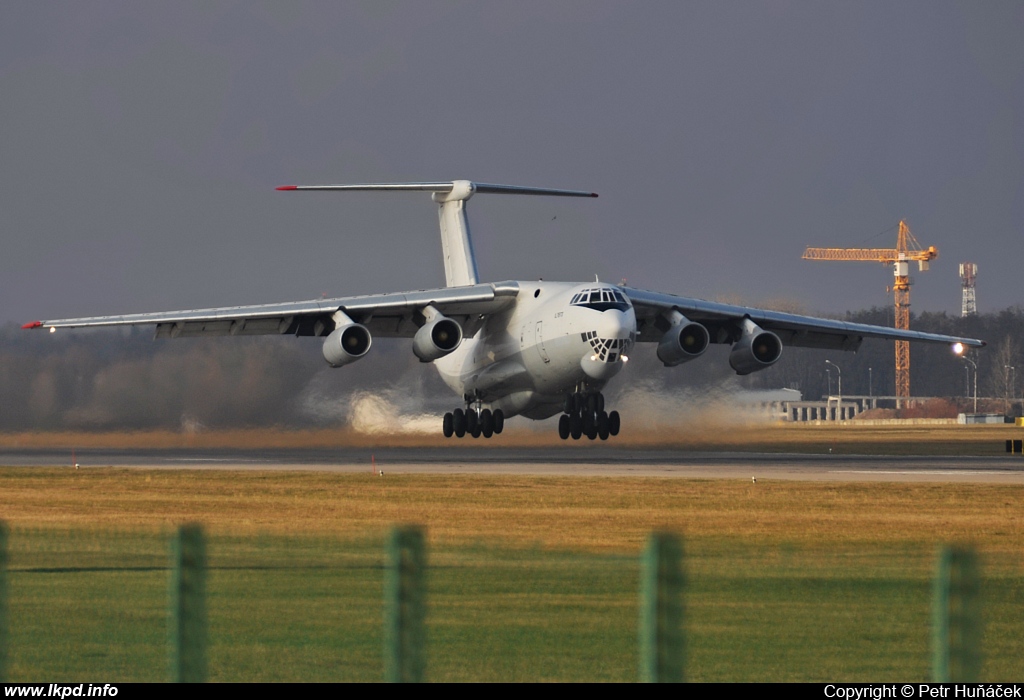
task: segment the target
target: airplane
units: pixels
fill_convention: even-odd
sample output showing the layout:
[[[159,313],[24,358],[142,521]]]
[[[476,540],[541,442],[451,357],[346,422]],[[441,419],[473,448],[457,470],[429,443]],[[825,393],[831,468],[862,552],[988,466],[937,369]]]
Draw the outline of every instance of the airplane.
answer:
[[[729,364],[739,376],[765,370],[778,361],[785,346],[856,351],[866,337],[950,344],[956,353],[986,344],[981,340],[859,324],[701,300],[600,282],[505,281],[480,283],[466,212],[467,201],[476,194],[597,197],[593,192],[455,181],[277,187],[283,191],[428,191],[438,208],[446,284],[445,288],[274,304],[28,322],[22,328],[60,328],[154,325],[156,338],[238,335],[290,335],[323,338],[323,358],[335,369],[357,362],[369,353],[374,337],[412,339],[412,352],[424,363],[433,363],[445,383],[461,398],[456,408],[444,414],[440,427],[445,437],[491,437],[502,432],[505,419],[520,416],[538,421],[560,414],[557,431],[562,439],[607,439],[620,433],[620,413],[606,410],[603,388],[623,369],[637,343],[655,344],[657,358],[668,367],[699,359],[711,343],[731,345]]]

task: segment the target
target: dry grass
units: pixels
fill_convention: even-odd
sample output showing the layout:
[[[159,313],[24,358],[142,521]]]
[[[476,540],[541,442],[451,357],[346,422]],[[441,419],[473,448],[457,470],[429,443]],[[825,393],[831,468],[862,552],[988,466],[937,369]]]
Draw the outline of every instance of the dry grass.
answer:
[[[436,544],[457,545],[485,542],[587,551],[636,551],[652,529],[667,528],[702,538],[734,538],[748,542],[787,542],[825,547],[849,544],[972,540],[999,550],[1024,553],[1024,487],[971,484],[827,483],[760,480],[756,485],[745,481],[635,478],[453,475],[372,475],[307,472],[193,471],[118,469],[7,468],[0,471],[0,497],[4,520],[16,527],[70,528],[163,529],[185,521],[201,521],[214,532],[240,534],[256,532],[357,537],[379,533],[396,521],[423,523]]]
[[[166,539],[158,534],[183,521],[201,521],[211,530],[211,670],[215,680],[379,680],[382,535],[395,522],[426,524],[430,546],[430,677],[435,680],[633,680],[636,672],[636,555],[652,529],[668,528],[685,534],[690,679],[717,681],[923,680],[927,677],[929,584],[935,543],[972,540],[982,552],[986,581],[986,680],[1011,680],[1019,674],[1024,567],[1024,487],[974,484],[846,483],[575,477],[455,475],[372,475],[351,473],[38,468],[1,468],[0,516],[14,527],[12,678],[161,680],[165,674]]]

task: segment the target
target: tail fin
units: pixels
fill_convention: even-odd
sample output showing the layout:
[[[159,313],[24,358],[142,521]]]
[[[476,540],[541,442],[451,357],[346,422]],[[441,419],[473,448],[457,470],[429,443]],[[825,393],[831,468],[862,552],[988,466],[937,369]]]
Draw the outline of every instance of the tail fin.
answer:
[[[400,191],[407,190],[432,192],[432,199],[439,204],[439,219],[447,287],[453,287],[477,284],[479,281],[465,207],[466,201],[476,193],[584,197],[598,197],[596,193],[580,191],[523,187],[507,185],[476,183],[466,180],[457,180],[449,182],[395,183],[312,186],[286,186],[276,188],[280,190],[389,190]]]

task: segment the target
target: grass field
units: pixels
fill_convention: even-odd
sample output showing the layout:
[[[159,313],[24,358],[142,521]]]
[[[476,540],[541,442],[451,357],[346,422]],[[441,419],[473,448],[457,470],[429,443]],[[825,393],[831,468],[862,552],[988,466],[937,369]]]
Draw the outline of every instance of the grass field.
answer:
[[[95,469],[0,468],[0,500],[11,534],[11,680],[159,680],[167,677],[167,535],[178,522],[202,521],[210,534],[210,667],[213,680],[379,680],[382,676],[381,628],[384,537],[391,523],[416,522],[427,527],[429,551],[428,676],[430,680],[634,680],[637,675],[636,646],[638,555],[650,530],[664,527],[684,534],[687,578],[687,674],[691,680],[738,681],[791,680],[927,680],[930,586],[936,548],[941,542],[974,542],[981,553],[985,580],[985,680],[1019,680],[1024,667],[1024,488],[997,485],[798,482],[509,476],[443,476]]]

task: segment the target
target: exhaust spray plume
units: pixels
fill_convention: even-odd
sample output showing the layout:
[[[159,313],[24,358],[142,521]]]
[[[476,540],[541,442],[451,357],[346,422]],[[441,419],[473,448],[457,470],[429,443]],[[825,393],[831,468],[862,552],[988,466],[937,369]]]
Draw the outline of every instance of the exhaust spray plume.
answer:
[[[348,420],[352,428],[359,433],[374,435],[397,434],[437,434],[440,421],[436,415],[424,413],[403,413],[403,407],[393,400],[399,392],[389,391],[382,394],[363,392],[356,392],[351,396]]]

